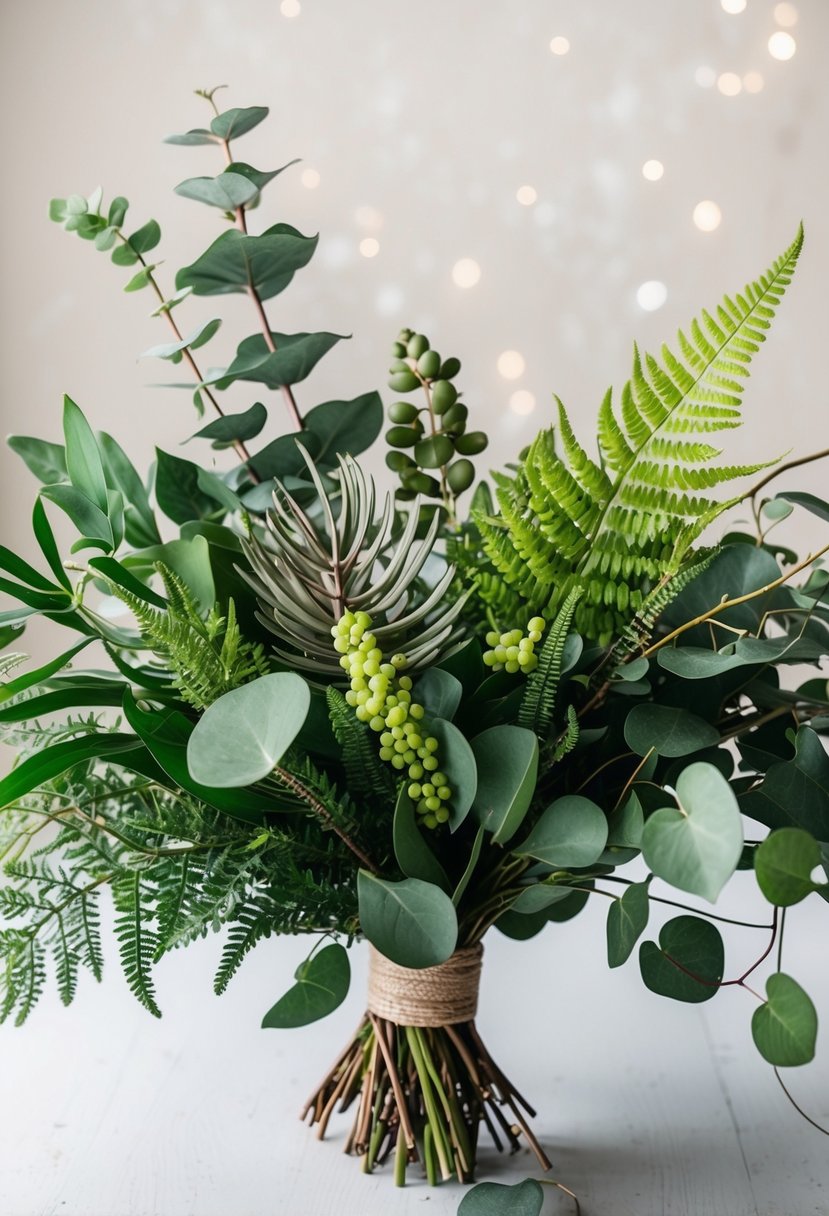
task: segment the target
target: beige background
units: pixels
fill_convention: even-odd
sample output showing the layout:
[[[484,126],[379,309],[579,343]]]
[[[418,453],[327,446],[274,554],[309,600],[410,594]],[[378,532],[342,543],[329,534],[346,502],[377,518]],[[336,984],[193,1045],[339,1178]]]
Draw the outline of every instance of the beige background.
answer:
[[[80,0],[6,0],[3,10],[1,90],[5,155],[2,303],[3,429],[59,439],[61,394],[67,392],[146,467],[156,442],[172,450],[197,427],[187,393],[145,387],[179,377],[180,370],[136,355],[168,337],[164,322],[149,318],[150,294],[123,295],[126,272],[46,219],[48,197],[96,187],[129,196],[135,225],[154,215],[163,227],[161,280],[169,287],[176,268],[191,261],[223,229],[219,213],[173,195],[177,181],[223,167],[213,149],[164,146],[162,136],[207,122],[209,114],[193,88],[228,82],[224,105],[268,104],[272,117],[237,145],[238,155],[264,169],[305,158],[271,187],[251,228],[281,219],[322,236],[317,258],[268,309],[274,329],[352,332],[296,392],[301,406],[384,386],[389,343],[402,323],[427,329],[440,349],[464,359],[461,388],[494,439],[488,462],[507,460],[550,418],[551,392],[560,393],[587,438],[603,391],[627,376],[632,338],[653,349],[695,314],[761,271],[790,240],[801,215],[808,229],[804,262],[748,392],[745,430],[725,439],[737,459],[806,452],[827,443],[823,358],[827,257],[825,68],[829,6],[813,0],[797,4],[796,55],[786,63],[771,58],[766,43],[778,25],[771,0],[751,0],[740,15],[728,15],[716,0],[549,3],[303,0],[298,17],[284,17],[276,0]],[[203,361],[223,364],[256,322],[244,299],[191,300],[177,313],[185,331],[220,311],[227,321]],[[26,548],[34,482],[17,458],[0,455],[2,540]],[[759,71],[763,90],[729,96],[696,80]],[[636,304],[637,288],[650,279],[667,285],[665,306],[648,314]],[[710,234],[693,226],[693,207],[706,198],[719,204],[723,222]],[[480,263],[481,281],[468,291],[454,285],[451,267],[464,256]],[[496,359],[507,348],[523,354],[526,372],[514,382],[499,376]],[[508,399],[518,388],[534,393],[537,408],[527,417],[511,412]],[[653,157],[665,164],[661,181],[646,181],[641,165]],[[226,401],[241,410],[255,398],[237,385]],[[520,186],[533,185],[539,200],[528,208],[515,199]],[[360,256],[359,242],[370,235],[380,243],[375,258]],[[569,54],[554,55],[548,45],[556,34],[570,40]],[[316,190],[301,185],[306,167],[320,174]],[[271,426],[284,426],[278,399]]]

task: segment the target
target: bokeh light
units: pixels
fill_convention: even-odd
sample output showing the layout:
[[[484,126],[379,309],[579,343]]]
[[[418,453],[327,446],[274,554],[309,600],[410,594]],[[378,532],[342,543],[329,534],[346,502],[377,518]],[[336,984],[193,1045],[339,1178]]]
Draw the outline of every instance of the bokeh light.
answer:
[[[472,258],[461,258],[454,265],[452,269],[452,278],[456,285],[462,288],[470,288],[476,285],[481,277],[481,269],[478,263]]]
[[[360,241],[359,248],[361,255],[367,258],[372,258],[376,256],[380,248],[379,242],[374,237],[367,237]]]
[[[667,298],[667,287],[663,282],[656,280],[650,280],[642,283],[636,291],[636,302],[642,310],[648,312],[655,311],[663,306]]]
[[[742,90],[742,81],[739,75],[733,72],[726,72],[719,75],[717,79],[717,86],[719,91],[726,96],[737,96]]]
[[[515,392],[510,396],[509,405],[510,410],[514,413],[521,416],[526,416],[533,412],[536,406],[536,399],[533,393],[527,390],[522,389]]]
[[[695,207],[693,213],[693,222],[698,229],[704,232],[714,231],[720,225],[722,216],[720,207],[713,200],[702,200]]]
[[[770,54],[773,58],[782,61],[790,60],[794,55],[796,51],[796,41],[792,35],[782,30],[778,30],[768,39],[768,49]]]
[[[314,189],[318,187],[321,179],[318,171],[311,168],[306,168],[301,174],[300,180],[302,185],[306,188],[310,189]]]
[[[552,38],[549,45],[552,53],[559,56],[567,54],[570,49],[570,42],[566,37],[559,35]]]
[[[535,188],[530,185],[522,185],[516,192],[517,201],[524,206],[532,206],[537,200],[538,194]]]
[[[525,361],[520,352],[513,350],[507,350],[500,355],[497,361],[497,367],[500,374],[503,378],[512,380],[520,377],[523,373],[525,369]]]
[[[642,164],[642,173],[646,180],[651,181],[657,181],[661,179],[664,173],[664,165],[659,160],[651,159]]]

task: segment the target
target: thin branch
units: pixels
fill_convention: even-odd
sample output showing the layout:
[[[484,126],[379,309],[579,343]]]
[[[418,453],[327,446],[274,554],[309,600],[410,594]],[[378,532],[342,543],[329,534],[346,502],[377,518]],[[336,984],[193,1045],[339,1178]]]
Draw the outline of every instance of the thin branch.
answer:
[[[379,868],[360,847],[336,822],[322,801],[297,778],[288,771],[276,765],[273,771],[275,776],[289,789],[310,807],[330,830],[334,831],[353,854],[359,859],[363,866],[374,874],[380,874]]]
[[[739,501],[743,501],[747,498],[754,499],[758,492],[781,474],[790,470],[818,460],[829,457],[829,447],[820,451],[787,462],[775,468],[747,491]]]

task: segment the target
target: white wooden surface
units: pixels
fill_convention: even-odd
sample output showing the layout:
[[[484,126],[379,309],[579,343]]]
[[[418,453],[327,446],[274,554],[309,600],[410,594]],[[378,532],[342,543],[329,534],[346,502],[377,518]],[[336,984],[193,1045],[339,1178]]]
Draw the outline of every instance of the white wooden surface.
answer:
[[[454,1214],[462,1191],[449,1185],[433,1191],[416,1178],[403,1192],[394,1189],[387,1169],[369,1179],[342,1152],[343,1120],[322,1144],[297,1119],[298,1108],[360,1017],[365,951],[353,951],[354,985],[346,1006],[327,1021],[296,1032],[260,1031],[261,1014],[284,989],[307,944],[293,939],[262,944],[221,1000],[211,995],[210,980],[218,942],[206,942],[166,961],[158,976],[164,1020],[155,1022],[134,1003],[112,963],[101,989],[87,981],[68,1012],[50,995],[23,1030],[0,1029],[0,1216],[398,1216]],[[829,1211],[829,1141],[797,1117],[750,1043],[751,996],[732,988],[701,1008],[656,999],[643,989],[635,961],[609,974],[603,955],[604,899],[579,918],[524,945],[489,935],[479,1025],[501,1063],[539,1108],[536,1126],[555,1163],[555,1175],[580,1196],[584,1216],[823,1216]],[[814,996],[825,1024],[829,1023],[829,969],[826,965],[826,907],[816,900],[791,914],[785,965]],[[825,1028],[822,1050],[812,1069],[787,1071],[789,1084],[813,1116],[829,1124],[829,1033]],[[479,1177],[510,1182],[535,1171],[528,1155],[510,1159],[485,1149]],[[760,951],[763,934],[737,930],[727,949],[729,975],[738,974]],[[571,1213],[572,1202],[552,1189],[544,1212]]]

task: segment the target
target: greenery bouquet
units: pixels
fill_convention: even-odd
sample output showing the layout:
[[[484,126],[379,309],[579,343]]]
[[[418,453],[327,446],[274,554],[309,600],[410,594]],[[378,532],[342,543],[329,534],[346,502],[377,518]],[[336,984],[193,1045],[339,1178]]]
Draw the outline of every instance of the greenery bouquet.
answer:
[[[172,340],[145,353],[182,367],[199,415],[203,460],[159,450],[146,480],[110,433],[94,434],[77,404],[64,401],[64,444],[15,435],[8,442],[41,483],[32,517],[37,563],[0,548],[3,646],[0,723],[19,757],[0,783],[5,884],[0,889],[0,1009],[21,1023],[42,993],[49,963],[64,1003],[72,1000],[81,968],[101,978],[99,899],[110,890],[123,971],[137,999],[159,1017],[151,968],[162,955],[217,930],[226,936],[214,988],[221,994],[253,946],[274,933],[309,933],[314,944],[288,989],[264,1015],[264,1027],[294,1027],[332,1012],[349,988],[349,946],[366,938],[372,953],[367,1014],[303,1112],[323,1134],[335,1109],[354,1112],[346,1145],[369,1171],[389,1160],[398,1184],[413,1165],[432,1181],[473,1179],[479,1132],[513,1151],[525,1137],[545,1170],[550,1164],[531,1127],[532,1110],[482,1042],[474,1023],[483,939],[492,928],[520,941],[576,915],[592,896],[607,900],[607,962],[617,968],[635,952],[647,988],[677,1001],[705,1002],[727,984],[753,990],[752,1037],[772,1066],[803,1065],[813,1056],[817,1013],[800,983],[777,964],[760,995],[747,982],[779,940],[787,906],[829,890],[818,869],[829,861],[829,761],[819,733],[829,728],[829,687],[817,667],[829,648],[828,571],[775,542],[771,528],[793,510],[829,519],[829,505],[805,492],[763,493],[778,468],[724,463],[711,437],[739,425],[744,380],[796,267],[802,232],[761,277],[696,321],[657,357],[635,352],[631,381],[601,404],[594,453],[579,441],[563,406],[515,462],[472,487],[487,435],[471,427],[457,358],[440,356],[425,335],[403,329],[392,347],[386,461],[399,487],[383,497],[355,459],[382,431],[384,407],[376,391],[299,410],[294,392],[340,335],[273,332],[265,307],[312,258],[317,240],[280,221],[253,236],[247,223],[276,175],[236,159],[235,141],[267,117],[265,107],[219,109],[209,91],[210,123],[167,142],[212,147],[227,163],[217,175],[185,179],[175,191],[217,209],[225,230],[164,288],[155,261],[159,224],[126,227],[127,199],[73,196],[52,202],[51,216],[130,272],[125,291],[147,291]],[[771,909],[757,963],[737,978],[728,976],[714,903],[726,883],[758,884]],[[204,367],[201,354],[222,322],[179,327],[189,296],[247,295],[257,324],[226,367]],[[37,615],[72,639],[39,668],[12,647]],[[712,543],[710,524],[736,504],[749,504],[752,525]],[[680,909],[652,941],[646,934],[653,901]],[[282,401],[294,430],[269,438],[270,402]],[[256,399],[241,412],[228,412],[222,394],[236,383]],[[63,552],[51,528],[58,510],[78,537]]]

